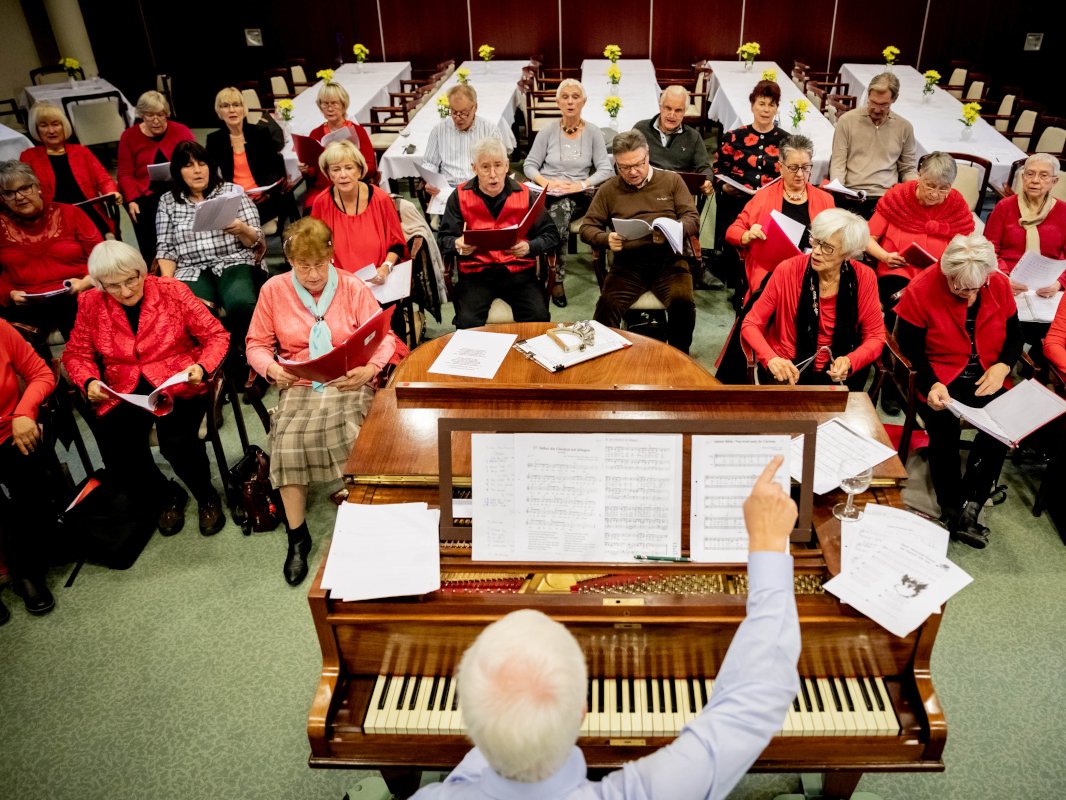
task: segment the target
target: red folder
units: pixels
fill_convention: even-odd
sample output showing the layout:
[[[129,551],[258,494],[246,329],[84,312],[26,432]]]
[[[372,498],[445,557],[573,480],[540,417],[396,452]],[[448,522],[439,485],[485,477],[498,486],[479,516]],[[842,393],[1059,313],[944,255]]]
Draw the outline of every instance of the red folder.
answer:
[[[937,262],[939,260],[915,242],[913,242],[906,248],[900,252],[900,256],[904,258],[908,264],[917,268],[923,269]]]
[[[474,246],[482,250],[508,250],[519,242],[525,239],[526,235],[541,213],[547,196],[547,192],[541,191],[538,195],[522,220],[518,225],[500,229],[484,230],[463,230],[463,240],[467,245]]]
[[[325,149],[318,142],[311,138],[303,135],[293,134],[292,139],[299,162],[305,165],[318,168],[319,158]]]
[[[690,193],[694,196],[701,192],[701,188],[704,183],[709,180],[708,176],[703,173],[689,172],[676,172],[682,179]]]
[[[306,362],[296,362],[278,357],[278,363],[287,371],[304,379],[326,383],[341,377],[352,369],[366,365],[381,342],[382,338],[388,334],[391,318],[396,306],[392,306],[386,309],[380,309],[353,333],[340,345],[324,355]]]
[[[755,248],[759,258],[763,263],[776,265],[801,253],[799,249],[768,213],[761,221],[761,227],[767,238],[763,240],[755,239],[749,243],[749,247]]]

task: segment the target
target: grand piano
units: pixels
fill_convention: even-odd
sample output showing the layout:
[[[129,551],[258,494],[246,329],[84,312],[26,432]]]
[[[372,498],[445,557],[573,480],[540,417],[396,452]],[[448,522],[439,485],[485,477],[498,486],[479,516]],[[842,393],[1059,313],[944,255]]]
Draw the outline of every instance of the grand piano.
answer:
[[[589,665],[588,714],[579,742],[594,777],[667,744],[713,693],[713,678],[746,608],[745,565],[473,563],[463,519],[452,519],[441,542],[442,590],[423,596],[359,602],[336,601],[321,586],[321,568],[308,594],[324,665],[308,720],[311,767],[380,769],[393,792],[402,797],[416,789],[420,770],[450,770],[469,749],[452,674],[464,649],[486,624],[517,608],[536,607],[568,626],[586,653]],[[442,498],[437,421],[444,419],[581,420],[592,431],[602,420],[679,424],[713,421],[751,429],[773,419],[820,423],[836,417],[886,443],[885,433],[866,395],[836,388],[732,387],[721,385],[695,361],[662,344],[626,332],[634,347],[551,375],[511,351],[493,382],[433,375],[427,369],[445,343],[438,339],[417,349],[376,396],[346,469],[350,503],[426,502],[443,505],[469,485],[469,437],[452,433],[451,487]],[[799,666],[802,688],[783,726],[753,766],[753,771],[822,773],[825,798],[849,798],[864,772],[941,771],[947,725],[930,676],[930,659],[941,616],[934,615],[908,637],[898,638],[822,590],[822,583],[840,570],[839,524],[830,511],[841,496],[818,497],[807,515],[811,531],[794,538],[795,582],[803,645]],[[901,505],[899,490],[907,474],[895,457],[877,467],[864,501]],[[542,323],[509,326],[522,337],[543,332]],[[687,456],[683,504],[688,504]]]

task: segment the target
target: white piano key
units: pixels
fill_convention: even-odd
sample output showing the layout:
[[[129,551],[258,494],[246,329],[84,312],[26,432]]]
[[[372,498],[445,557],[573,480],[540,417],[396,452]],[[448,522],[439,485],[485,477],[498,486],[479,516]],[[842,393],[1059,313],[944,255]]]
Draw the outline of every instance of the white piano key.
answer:
[[[439,700],[439,696],[442,690],[443,678],[439,676],[423,676],[423,682],[425,689],[419,702],[418,715],[414,722],[415,731],[428,734],[436,731],[429,726],[430,716],[433,704]]]
[[[652,715],[653,729],[654,736],[663,736],[667,734],[668,727],[665,706],[665,679],[661,678],[652,678],[652,685],[653,705],[654,709]]]
[[[589,678],[587,682],[586,695],[586,707],[580,730],[580,736],[589,736],[589,731],[590,714],[592,707],[592,688],[594,684],[594,679]]]
[[[389,734],[397,734],[399,731],[397,727],[397,722],[399,718],[399,710],[398,706],[401,693],[403,689],[406,676],[398,675],[393,675],[392,678],[389,691],[386,696],[385,723],[385,731]]]
[[[860,735],[872,735],[876,733],[877,727],[877,723],[874,717],[872,709],[872,701],[864,695],[856,677],[850,677],[846,679],[862,723],[861,731]]]
[[[824,735],[824,727],[817,703],[816,696],[812,687],[810,679],[805,678],[801,678],[801,689],[802,703],[805,709],[804,716],[810,723],[808,726],[805,722],[805,731],[809,731],[811,735],[819,736]]]
[[[383,724],[379,724],[380,710],[381,700],[382,694],[388,682],[388,676],[384,675],[379,675],[376,680],[368,706],[368,711],[364,723],[364,732],[368,734],[374,734],[383,732],[384,728]]]
[[[452,679],[450,689],[444,708],[442,712],[441,731],[453,735],[463,734],[463,730],[461,710],[459,704],[457,680]]]
[[[439,686],[436,701],[430,711],[427,726],[432,733],[443,733],[447,732],[446,722],[447,704],[454,689],[455,681],[451,676],[443,676]]]
[[[686,724],[694,719],[699,713],[702,707],[702,703],[696,683],[698,679],[689,677],[684,680],[685,697],[684,720]]]
[[[413,702],[408,704],[408,713],[407,730],[411,733],[428,733],[428,729],[419,727],[419,722],[432,686],[433,676],[423,676],[417,678],[413,696]]]
[[[618,679],[618,690],[622,700],[621,729],[621,736],[624,738],[629,738],[633,736],[633,705],[631,701],[631,684],[632,678],[628,677]]]
[[[652,735],[653,731],[651,716],[651,712],[649,706],[649,686],[646,678],[636,679],[637,705],[637,712],[639,716],[639,724],[634,731],[634,735],[646,737]]]
[[[833,677],[833,684],[838,691],[842,706],[845,725],[846,735],[860,735],[863,724],[861,717],[846,684],[845,679],[837,677]]]
[[[588,735],[593,736],[604,736],[601,721],[602,715],[600,711],[601,695],[603,683],[601,677],[596,677],[592,679],[592,701],[588,716],[589,718]]]
[[[787,715],[782,728],[782,735],[787,736],[803,736],[803,730],[802,721],[800,717],[797,697],[788,706]]]
[[[885,705],[886,735],[899,735],[901,730],[899,722],[892,705],[891,699],[884,682],[881,677],[877,677],[871,680],[875,687],[878,691]]]
[[[820,679],[816,678],[808,678],[808,682],[811,694],[819,720],[821,735],[833,735],[833,730],[834,722],[829,710],[831,704],[831,700],[825,697],[820,683]]]
[[[604,698],[605,716],[604,722],[605,735],[616,737],[620,735],[620,717],[616,709],[617,695],[616,679],[605,679],[604,684],[605,700]]]
[[[674,725],[677,732],[679,734],[685,723],[690,718],[688,708],[687,681],[683,678],[673,678],[674,692],[674,696],[676,699],[676,709],[674,713]]]
[[[831,735],[838,736],[843,736],[847,735],[847,726],[844,719],[843,709],[837,707],[837,701],[830,686],[831,678],[818,678],[817,683],[821,691],[831,721],[831,725],[828,729]]]

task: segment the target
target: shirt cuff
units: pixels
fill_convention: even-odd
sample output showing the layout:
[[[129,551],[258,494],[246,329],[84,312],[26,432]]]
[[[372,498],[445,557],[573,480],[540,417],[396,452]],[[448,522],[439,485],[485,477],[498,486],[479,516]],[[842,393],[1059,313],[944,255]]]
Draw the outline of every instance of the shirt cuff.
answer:
[[[791,554],[766,551],[749,553],[748,566],[749,592],[763,588],[791,588],[793,583],[793,560]]]

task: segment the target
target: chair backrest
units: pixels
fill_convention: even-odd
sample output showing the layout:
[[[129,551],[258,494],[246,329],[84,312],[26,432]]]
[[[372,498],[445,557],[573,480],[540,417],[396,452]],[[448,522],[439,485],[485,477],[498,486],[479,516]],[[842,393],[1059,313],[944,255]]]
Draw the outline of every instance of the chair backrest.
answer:
[[[1043,126],[1033,152],[1040,152],[1049,153],[1057,156],[1062,155],[1066,147],[1066,119],[1054,117],[1046,117],[1042,120]]]
[[[827,112],[832,112],[825,115],[835,124],[840,115],[856,107],[858,97],[844,94],[833,94],[828,96],[827,101]]]
[[[1054,197],[1061,202],[1066,202],[1066,175],[1063,174],[1066,172],[1066,164],[1062,158],[1060,158],[1060,167],[1059,180],[1053,186],[1050,193]]]
[[[262,118],[262,113],[255,109],[259,109],[263,107],[257,91],[251,88],[242,88],[241,93],[242,99],[247,110],[247,117],[249,124],[258,124]]]
[[[66,82],[70,76],[66,68],[57,64],[36,68],[30,71],[30,84],[37,85],[60,83]],[[79,67],[73,70],[75,79],[84,80],[85,77],[83,68]]]
[[[84,145],[91,145],[118,141],[127,127],[126,105],[118,91],[68,97],[63,99],[64,110],[80,143]]]
[[[170,113],[172,118],[177,116],[173,96],[173,92],[172,77],[167,74],[160,73],[156,75],[156,90],[165,96],[170,107]]]
[[[306,75],[303,66],[299,64],[292,64],[290,67],[290,74],[294,84],[300,84],[307,83]]]
[[[990,161],[982,157],[963,153],[948,153],[956,160],[958,172],[953,187],[962,194],[972,212],[978,212],[988,189],[992,166]]]
[[[275,99],[291,97],[294,96],[288,83],[288,70],[278,68],[267,70],[264,74],[268,80],[270,88],[270,93]]]
[[[0,119],[7,117],[6,126],[23,133],[28,132],[23,120],[23,114],[17,105],[14,99],[9,98],[7,99],[0,99]]]
[[[994,120],[994,127],[1001,133],[1006,133],[1014,113],[1017,96],[1014,94],[1005,94],[1001,100],[995,116],[1003,118]]]
[[[1041,115],[1046,108],[1041,104],[1030,101],[1018,100],[1017,107],[1019,112],[1010,134],[1010,138],[1016,146],[1023,150],[1028,151],[1031,138]]]
[[[959,67],[954,69],[947,84],[942,88],[950,94],[958,99],[962,99],[968,73],[967,69]]]
[[[986,92],[986,85],[984,81],[975,80],[971,82],[968,89],[966,90],[965,99],[969,101],[979,101],[983,99]]]

